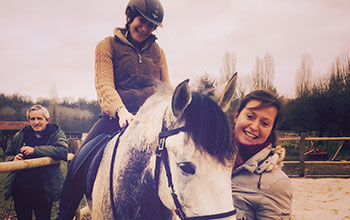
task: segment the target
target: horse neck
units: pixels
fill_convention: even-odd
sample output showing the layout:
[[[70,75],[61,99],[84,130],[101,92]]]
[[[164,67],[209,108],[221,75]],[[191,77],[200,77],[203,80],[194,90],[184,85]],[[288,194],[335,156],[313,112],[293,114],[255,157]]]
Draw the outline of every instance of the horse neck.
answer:
[[[142,220],[146,219],[159,220],[168,220],[172,219],[172,212],[165,207],[161,202],[158,196],[158,192],[155,188],[153,177],[150,170],[145,172],[140,181],[136,181],[142,183],[134,185],[130,184],[130,178],[136,178],[127,174],[122,178],[121,189],[123,189],[118,192],[116,205],[118,210],[118,219],[125,219]]]

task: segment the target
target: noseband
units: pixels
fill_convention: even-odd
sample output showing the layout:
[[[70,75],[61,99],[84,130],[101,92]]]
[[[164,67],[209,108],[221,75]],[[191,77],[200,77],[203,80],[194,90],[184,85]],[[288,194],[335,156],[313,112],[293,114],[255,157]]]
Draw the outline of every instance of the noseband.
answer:
[[[177,134],[180,132],[185,132],[187,127],[183,126],[175,129],[169,130],[165,127],[165,122],[163,119],[162,130],[158,136],[158,145],[156,151],[156,158],[155,173],[154,177],[156,188],[156,192],[158,192],[159,184],[160,164],[162,160],[165,168],[165,169],[168,182],[168,186],[171,190],[171,194],[176,207],[175,212],[181,220],[206,220],[223,218],[235,215],[237,210],[234,209],[231,211],[217,214],[201,216],[190,217],[186,217],[181,204],[178,199],[178,197],[175,192],[173,182],[168,158],[168,154],[166,146],[166,138]]]

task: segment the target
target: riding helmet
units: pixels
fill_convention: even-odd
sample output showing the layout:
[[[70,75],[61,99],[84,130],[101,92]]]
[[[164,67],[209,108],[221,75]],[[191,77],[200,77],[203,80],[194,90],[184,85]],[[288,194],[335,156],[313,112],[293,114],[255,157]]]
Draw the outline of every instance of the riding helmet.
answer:
[[[136,10],[139,14],[150,22],[158,26],[162,27],[162,23],[164,15],[164,11],[162,6],[159,0],[130,0],[126,8],[126,14],[129,8],[133,14],[134,14]]]

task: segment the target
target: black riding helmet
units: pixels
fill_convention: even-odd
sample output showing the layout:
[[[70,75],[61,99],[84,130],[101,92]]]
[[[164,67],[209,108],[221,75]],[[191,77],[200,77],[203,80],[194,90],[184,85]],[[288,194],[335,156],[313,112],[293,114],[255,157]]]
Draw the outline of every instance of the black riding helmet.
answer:
[[[134,12],[138,12],[139,14],[150,22],[158,26],[162,27],[162,23],[164,15],[164,11],[162,6],[159,0],[130,0],[126,8],[126,15],[129,8],[134,16],[136,13]],[[134,18],[133,15],[132,18]]]

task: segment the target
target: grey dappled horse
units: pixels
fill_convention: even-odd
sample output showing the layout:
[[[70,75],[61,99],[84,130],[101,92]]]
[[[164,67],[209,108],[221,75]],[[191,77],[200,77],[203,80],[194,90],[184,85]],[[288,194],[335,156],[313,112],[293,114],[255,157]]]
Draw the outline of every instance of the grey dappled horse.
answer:
[[[137,219],[141,220],[194,219],[236,219],[231,192],[231,174],[233,165],[234,149],[230,143],[230,129],[224,113],[222,109],[229,101],[233,94],[233,86],[236,76],[235,74],[226,87],[224,94],[218,104],[207,96],[190,90],[188,80],[180,83],[174,91],[168,88],[160,87],[157,92],[146,101],[137,114],[132,122],[121,136],[117,135],[107,145],[97,174],[92,194],[92,200],[88,201],[93,219],[119,219],[126,220]],[[114,151],[116,142],[120,142],[118,146]]]

